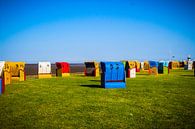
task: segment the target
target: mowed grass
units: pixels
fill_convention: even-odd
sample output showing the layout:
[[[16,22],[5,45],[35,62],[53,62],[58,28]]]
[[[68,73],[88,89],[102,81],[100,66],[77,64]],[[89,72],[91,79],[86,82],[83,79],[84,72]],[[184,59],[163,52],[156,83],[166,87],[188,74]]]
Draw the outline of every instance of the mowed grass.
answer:
[[[108,89],[100,88],[100,78],[89,77],[85,77],[82,75],[71,75],[71,77],[65,78],[56,77],[49,79],[39,79],[28,77],[26,82],[15,82],[7,86],[5,94],[0,96],[0,128],[10,129],[13,128],[44,128],[48,129],[53,128],[84,128],[96,128],[98,129],[103,128],[107,129],[112,128],[120,129],[124,128],[145,129],[160,128],[164,129],[173,128],[195,128],[195,78],[192,71],[176,70],[172,70],[171,74],[154,76],[148,74],[144,72],[138,73],[137,78],[131,79],[127,79],[127,87],[124,89]]]

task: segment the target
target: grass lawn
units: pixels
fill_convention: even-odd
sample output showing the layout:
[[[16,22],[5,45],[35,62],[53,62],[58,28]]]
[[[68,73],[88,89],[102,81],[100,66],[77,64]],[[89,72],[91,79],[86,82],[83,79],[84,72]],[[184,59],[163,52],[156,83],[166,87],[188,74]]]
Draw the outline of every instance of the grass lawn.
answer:
[[[98,129],[103,128],[107,129],[112,128],[120,129],[123,128],[145,129],[160,128],[164,129],[173,128],[195,128],[195,78],[192,71],[176,70],[172,70],[170,75],[160,75],[156,76],[148,75],[144,72],[138,73],[137,78],[133,79],[127,79],[127,89],[106,89],[100,88],[100,78],[89,77],[85,77],[81,75],[72,75],[71,77],[65,78],[38,79],[30,77],[28,77],[26,82],[15,82],[7,86],[5,94],[0,96],[0,128],[6,129],[17,128],[48,128],[46,129],[55,128],[91,128],[89,129],[96,128]]]

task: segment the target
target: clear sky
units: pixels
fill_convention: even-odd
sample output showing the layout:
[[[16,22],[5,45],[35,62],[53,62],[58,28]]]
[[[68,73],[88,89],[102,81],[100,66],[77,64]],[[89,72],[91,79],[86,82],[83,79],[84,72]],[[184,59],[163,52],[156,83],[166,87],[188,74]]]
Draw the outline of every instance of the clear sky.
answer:
[[[151,60],[170,59],[173,55],[177,60],[185,59],[189,54],[195,60],[195,0],[0,0],[0,60],[35,62],[42,61],[49,61],[53,62],[57,61],[80,62],[91,60],[103,61],[110,60],[128,60],[133,59],[144,60],[146,59]]]

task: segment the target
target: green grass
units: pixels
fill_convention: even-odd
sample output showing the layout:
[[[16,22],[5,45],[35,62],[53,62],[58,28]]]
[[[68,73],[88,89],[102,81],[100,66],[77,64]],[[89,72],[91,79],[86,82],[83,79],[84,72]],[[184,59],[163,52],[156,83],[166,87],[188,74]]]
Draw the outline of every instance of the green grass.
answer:
[[[173,128],[195,128],[195,78],[192,71],[176,70],[173,70],[170,75],[163,75],[153,76],[143,72],[139,73],[135,79],[127,79],[127,89],[106,89],[100,88],[100,78],[89,77],[85,77],[81,75],[72,75],[71,77],[65,78],[37,79],[30,77],[28,77],[26,82],[15,82],[7,86],[5,94],[0,96],[0,128],[10,129],[13,128],[48,128],[46,129],[55,128],[83,128],[81,129],[90,128],[98,128],[96,129],[105,128],[105,129],[114,128],[119,129],[124,128],[145,129],[160,128],[164,129]]]

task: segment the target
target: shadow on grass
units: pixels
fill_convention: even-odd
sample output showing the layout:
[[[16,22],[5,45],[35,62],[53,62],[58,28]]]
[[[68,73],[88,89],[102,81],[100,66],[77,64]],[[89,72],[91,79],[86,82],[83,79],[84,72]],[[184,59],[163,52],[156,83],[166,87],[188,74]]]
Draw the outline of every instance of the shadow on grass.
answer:
[[[135,74],[138,75],[150,75],[148,74]]]
[[[79,85],[83,87],[96,88],[102,88],[101,85],[97,85],[94,84],[90,85]]]
[[[100,80],[91,80],[89,81],[96,82],[100,82]]]
[[[87,77],[85,75],[79,74],[75,76],[82,77]]]
[[[190,77],[194,77],[194,75],[181,75],[179,76]]]

